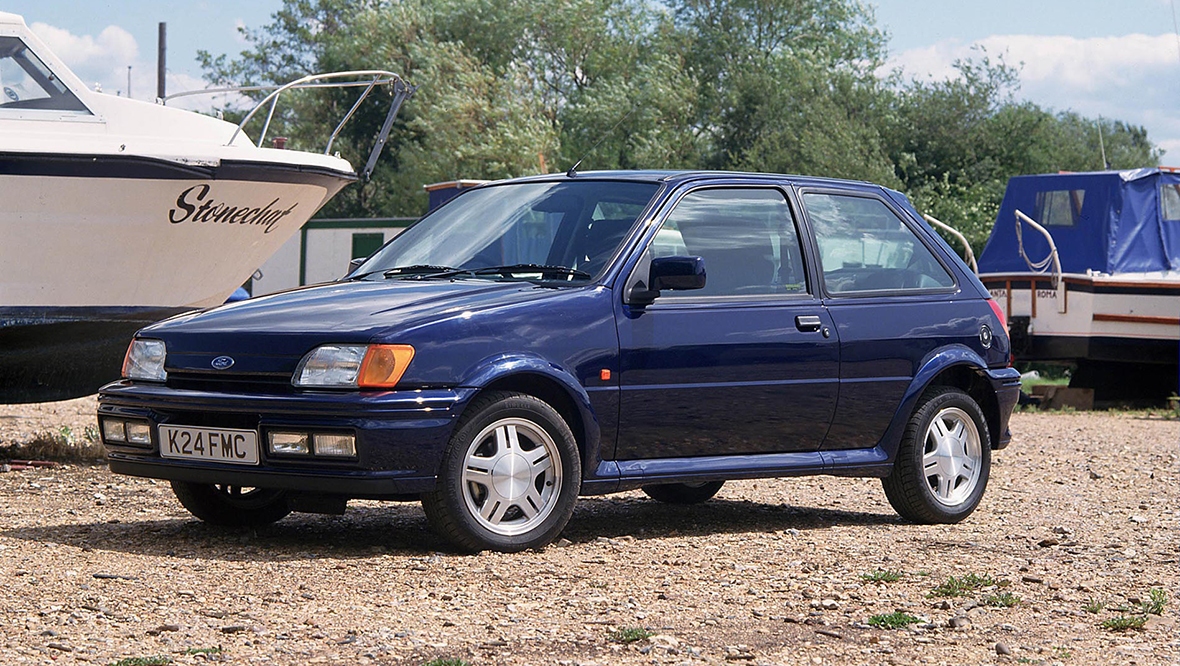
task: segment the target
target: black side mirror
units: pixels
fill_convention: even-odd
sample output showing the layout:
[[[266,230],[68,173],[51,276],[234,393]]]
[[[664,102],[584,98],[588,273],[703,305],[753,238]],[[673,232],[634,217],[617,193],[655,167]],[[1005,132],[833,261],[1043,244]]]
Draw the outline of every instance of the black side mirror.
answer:
[[[637,283],[628,296],[627,303],[641,307],[652,303],[660,294],[660,290],[690,290],[703,288],[706,283],[706,273],[704,259],[698,256],[675,256],[655,258],[651,261],[648,280],[646,285],[642,282]]]
[[[698,256],[673,256],[653,259],[649,275],[649,283],[652,289],[659,291],[663,289],[676,290],[691,290],[704,288],[706,281],[706,272],[703,258]]]
[[[366,261],[367,257],[357,257],[359,258],[354,258],[349,261],[348,271],[347,271],[346,275],[350,275],[354,272]]]

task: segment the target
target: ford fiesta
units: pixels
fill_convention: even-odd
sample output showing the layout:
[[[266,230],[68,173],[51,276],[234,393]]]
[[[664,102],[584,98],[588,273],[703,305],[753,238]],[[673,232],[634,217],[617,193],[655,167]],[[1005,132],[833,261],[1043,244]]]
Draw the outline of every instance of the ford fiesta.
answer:
[[[887,498],[901,516],[922,523],[955,523],[973,513],[988,484],[991,452],[1009,443],[1008,420],[1019,391],[1002,312],[974,276],[897,192],[866,183],[741,173],[600,172],[510,180],[467,190],[402,233],[341,280],[171,318],[139,331],[127,353],[122,380],[102,388],[97,415],[113,472],[170,480],[178,500],[197,518],[217,525],[262,525],[296,511],[343,513],[348,499],[420,500],[434,529],[460,549],[515,551],[545,545],[563,531],[578,496],[639,488],[658,501],[686,504],[709,500],[728,479],[825,474],[881,478]]]

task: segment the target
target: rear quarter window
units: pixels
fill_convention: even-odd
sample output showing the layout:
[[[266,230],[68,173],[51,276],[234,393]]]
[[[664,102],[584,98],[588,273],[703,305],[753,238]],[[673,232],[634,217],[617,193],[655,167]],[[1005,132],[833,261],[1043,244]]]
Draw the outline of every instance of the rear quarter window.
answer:
[[[819,252],[821,273],[826,291],[831,294],[882,291],[906,291],[939,290],[954,287],[954,279],[917,235],[880,200],[869,197],[822,193],[803,194],[803,203],[813,227]]]

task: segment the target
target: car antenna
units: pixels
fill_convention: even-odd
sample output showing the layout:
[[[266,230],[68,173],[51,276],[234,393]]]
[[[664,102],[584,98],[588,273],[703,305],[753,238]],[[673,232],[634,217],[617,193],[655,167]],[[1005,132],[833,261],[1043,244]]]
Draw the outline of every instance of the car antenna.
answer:
[[[636,107],[634,106],[616,122],[609,131],[602,136],[566,173],[566,177],[573,178],[577,176],[577,170],[587,156],[591,153],[609,136],[635,111]]]

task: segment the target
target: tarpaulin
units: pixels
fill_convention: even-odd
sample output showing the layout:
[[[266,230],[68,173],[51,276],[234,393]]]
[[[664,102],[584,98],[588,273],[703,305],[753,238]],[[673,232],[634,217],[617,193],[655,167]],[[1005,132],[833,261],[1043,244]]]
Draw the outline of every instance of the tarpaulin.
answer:
[[[981,273],[1028,272],[1030,268],[1020,253],[1015,211],[1019,210],[1048,229],[1056,244],[1063,273],[1084,273],[1088,270],[1112,274],[1120,273],[1180,270],[1180,219],[1165,219],[1161,196],[1166,188],[1176,188],[1174,196],[1180,197],[1180,174],[1151,169],[1019,176],[1010,179],[995,225],[978,262]],[[1049,244],[1039,232],[1024,224],[1022,230],[1024,253],[1033,262],[1048,257]],[[1168,215],[1180,218],[1180,206],[1173,206]]]

